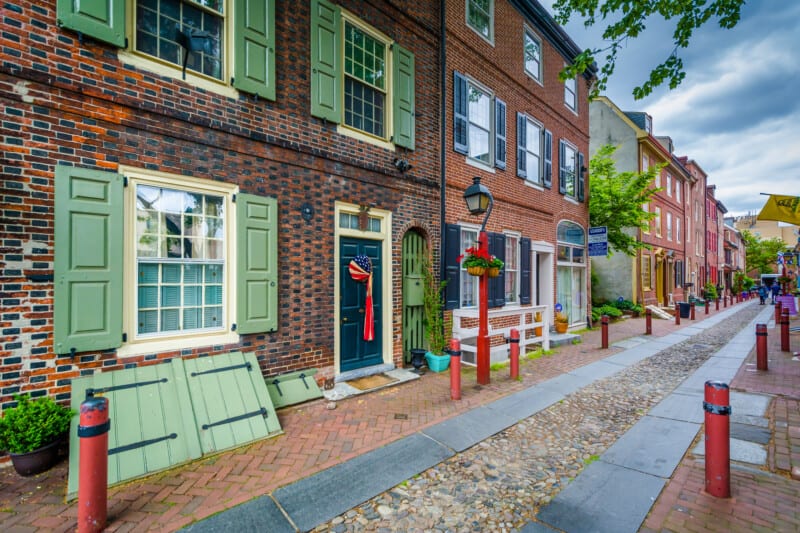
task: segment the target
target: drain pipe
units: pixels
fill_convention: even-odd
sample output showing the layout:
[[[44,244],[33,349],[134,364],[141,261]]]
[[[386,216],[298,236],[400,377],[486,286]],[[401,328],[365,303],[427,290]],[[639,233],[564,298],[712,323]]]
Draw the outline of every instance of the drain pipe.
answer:
[[[440,114],[441,119],[440,126],[440,171],[441,175],[440,182],[440,280],[445,280],[446,276],[445,254],[446,246],[445,216],[446,202],[446,174],[445,170],[446,154],[446,124],[447,120],[446,105],[446,90],[447,86],[446,59],[446,4],[445,0],[440,0],[440,47],[439,51],[440,71]]]

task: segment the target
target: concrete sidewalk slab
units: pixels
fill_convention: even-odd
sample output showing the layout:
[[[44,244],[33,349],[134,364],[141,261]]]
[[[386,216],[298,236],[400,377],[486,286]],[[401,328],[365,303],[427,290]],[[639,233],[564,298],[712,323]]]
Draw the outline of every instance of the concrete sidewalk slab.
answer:
[[[730,444],[729,453],[731,461],[741,462],[758,465],[766,465],[767,452],[763,445],[756,443],[734,438],[730,438]],[[701,457],[705,457],[705,438],[702,438],[700,442],[692,449],[692,453]]]
[[[602,360],[601,361],[597,361],[576,369],[569,372],[571,375],[580,376],[597,380],[609,377],[623,370],[626,367]]]
[[[669,478],[700,429],[700,424],[654,417],[647,415],[638,422],[608,449],[601,457],[602,461],[657,476]]]
[[[551,388],[537,385],[496,401],[486,406],[491,410],[500,412],[519,421],[531,416],[565,398],[564,394]]]
[[[274,498],[301,531],[307,531],[339,515],[390,488],[454,455],[453,451],[421,434],[414,434],[276,490],[273,494]]]
[[[422,433],[455,451],[461,452],[518,422],[518,419],[497,409],[493,409],[488,406],[482,406],[425,429]]]
[[[272,533],[293,533],[297,530],[286,518],[270,496],[263,496],[256,499],[213,516],[209,518],[186,527],[182,531],[193,533],[228,533],[232,531],[268,531]]]
[[[632,533],[637,531],[666,482],[662,478],[601,461],[597,461],[588,466],[581,474],[540,511],[537,518],[542,522],[569,533]]]
[[[703,399],[703,394],[699,393],[672,393],[649,411],[648,415],[669,419],[700,424],[704,422]]]

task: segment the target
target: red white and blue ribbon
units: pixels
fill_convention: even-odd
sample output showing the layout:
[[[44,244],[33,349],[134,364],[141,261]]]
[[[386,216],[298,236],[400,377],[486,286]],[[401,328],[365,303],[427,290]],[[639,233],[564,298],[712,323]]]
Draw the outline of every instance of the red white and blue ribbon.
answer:
[[[348,268],[352,279],[358,282],[366,282],[365,317],[363,336],[364,341],[374,341],[374,317],[372,291],[372,267],[371,260],[365,255],[361,254],[355,256],[350,262]]]

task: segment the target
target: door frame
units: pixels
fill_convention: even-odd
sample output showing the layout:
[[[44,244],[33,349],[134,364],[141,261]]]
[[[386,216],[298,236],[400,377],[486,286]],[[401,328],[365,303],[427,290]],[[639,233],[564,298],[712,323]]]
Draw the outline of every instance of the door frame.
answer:
[[[382,231],[378,232],[340,227],[341,214],[348,214],[357,216],[362,212],[359,205],[336,201],[334,208],[334,375],[341,375],[340,332],[340,258],[340,237],[351,237],[377,241],[381,241],[381,252],[383,260],[382,290],[382,313],[380,317],[376,316],[375,320],[381,320],[383,333],[381,350],[383,364],[393,364],[392,340],[394,335],[392,327],[392,311],[394,307],[392,299],[393,260],[391,250],[392,213],[385,210],[370,208],[368,212],[369,216],[380,219]]]
[[[547,317],[550,324],[553,324],[554,314],[554,296],[556,288],[555,283],[555,245],[542,241],[531,241],[531,267],[532,293],[534,305],[538,296],[539,305],[545,305],[547,309]],[[538,273],[539,279],[539,293],[536,295],[537,256],[541,258],[541,269]]]

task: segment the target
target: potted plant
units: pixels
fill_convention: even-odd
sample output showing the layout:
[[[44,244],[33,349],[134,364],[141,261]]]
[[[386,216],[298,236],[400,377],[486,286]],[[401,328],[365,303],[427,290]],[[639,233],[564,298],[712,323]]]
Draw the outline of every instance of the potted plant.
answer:
[[[26,395],[15,395],[17,406],[6,409],[0,419],[0,449],[7,451],[16,470],[21,476],[30,476],[47,470],[57,462],[60,448],[68,434],[71,419],[76,413],[72,410],[56,403],[48,396],[32,400]]]
[[[487,271],[489,277],[498,277],[500,272],[504,265],[504,262],[492,254],[488,264]]]
[[[428,343],[428,351],[424,354],[429,369],[435,372],[442,372],[449,367],[450,356],[444,353],[448,340],[445,334],[445,325],[442,310],[442,292],[447,282],[438,280],[434,275],[432,262],[428,254],[423,259],[422,265],[423,277],[423,307],[424,311],[423,324]]]
[[[556,333],[566,333],[568,326],[568,318],[566,314],[562,312],[556,312],[554,320],[555,327]]]

